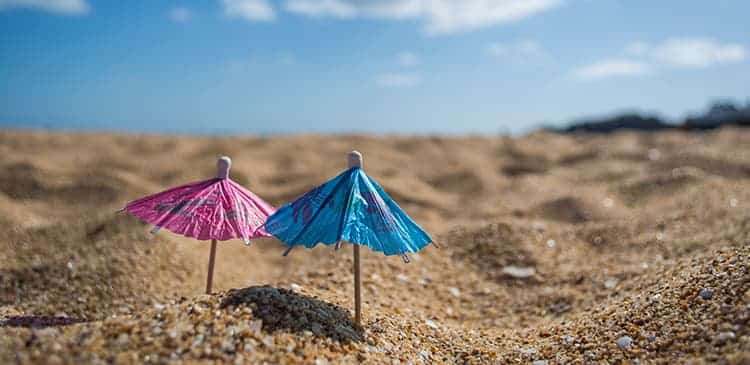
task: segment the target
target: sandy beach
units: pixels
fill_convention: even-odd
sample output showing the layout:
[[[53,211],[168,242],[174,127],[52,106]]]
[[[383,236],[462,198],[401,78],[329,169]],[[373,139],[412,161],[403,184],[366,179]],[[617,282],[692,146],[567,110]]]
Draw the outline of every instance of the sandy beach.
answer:
[[[566,135],[538,132],[519,137],[486,136],[430,137],[348,135],[335,136],[211,137],[0,130],[0,364],[212,363],[523,364],[750,364],[750,130],[725,127],[711,132],[621,132],[609,135]],[[248,248],[238,240],[218,244],[213,295],[203,295],[209,244],[162,231],[152,236],[147,225],[116,211],[129,201],[181,184],[213,177],[217,156],[233,157],[232,179],[279,207],[345,169],[345,154],[353,148],[363,152],[365,169],[441,247],[428,246],[407,263],[362,249],[363,326],[353,325],[352,252],[350,244],[337,251],[321,245],[312,250],[296,249],[283,258],[284,245],[272,238],[258,239]]]

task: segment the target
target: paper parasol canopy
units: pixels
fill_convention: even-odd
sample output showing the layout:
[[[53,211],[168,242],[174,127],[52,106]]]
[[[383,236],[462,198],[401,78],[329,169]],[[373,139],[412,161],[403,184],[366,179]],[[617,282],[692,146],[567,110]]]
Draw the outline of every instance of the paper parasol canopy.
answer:
[[[223,241],[233,239],[241,239],[248,245],[251,239],[270,235],[262,228],[268,216],[276,210],[268,203],[230,179],[229,174],[231,163],[230,157],[221,157],[217,163],[217,177],[207,180],[187,184],[136,200],[127,204],[124,210],[146,222],[154,224],[153,234],[163,228],[178,234],[202,240],[211,240],[211,247],[206,292],[211,292],[216,245],[216,241]]]
[[[323,184],[308,192],[296,200],[282,207],[267,219],[265,230],[290,246],[285,255],[295,246],[315,247],[318,243],[329,245],[346,241],[354,245],[356,323],[360,324],[359,275],[359,246],[361,245],[386,255],[401,255],[408,262],[407,254],[417,252],[430,243],[432,239],[403,211],[377,183],[363,171],[360,152],[354,151],[348,154],[349,169]]]

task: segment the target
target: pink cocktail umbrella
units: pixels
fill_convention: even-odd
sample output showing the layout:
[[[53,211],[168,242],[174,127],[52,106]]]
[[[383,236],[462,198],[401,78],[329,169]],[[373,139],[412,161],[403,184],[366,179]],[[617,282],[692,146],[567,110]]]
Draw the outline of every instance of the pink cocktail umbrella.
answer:
[[[174,188],[130,202],[123,210],[155,226],[150,233],[156,233],[160,228],[165,228],[175,233],[201,240],[211,240],[206,293],[211,293],[217,240],[242,239],[248,246],[253,238],[270,236],[262,227],[270,214],[276,210],[269,204],[228,177],[231,166],[231,158],[222,156],[217,162],[217,178],[191,183]]]

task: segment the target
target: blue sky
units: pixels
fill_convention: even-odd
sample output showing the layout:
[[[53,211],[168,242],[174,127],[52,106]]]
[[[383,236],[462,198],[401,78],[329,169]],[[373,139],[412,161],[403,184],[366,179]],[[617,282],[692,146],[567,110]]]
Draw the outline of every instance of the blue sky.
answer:
[[[709,102],[722,98],[743,102],[750,97],[750,2],[742,0],[691,1],[601,0],[204,0],[200,1],[0,0],[0,127],[131,130],[150,132],[221,132],[262,133],[318,132],[442,133],[523,132],[541,124],[563,124],[574,118],[637,109],[674,119],[704,109]]]

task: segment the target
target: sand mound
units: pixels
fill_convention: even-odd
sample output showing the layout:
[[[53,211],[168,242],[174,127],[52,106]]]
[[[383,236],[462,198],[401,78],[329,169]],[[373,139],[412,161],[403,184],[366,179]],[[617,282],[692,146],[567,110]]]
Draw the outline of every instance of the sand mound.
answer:
[[[537,331],[532,337],[541,342],[534,357],[567,363],[579,359],[592,362],[609,361],[644,360],[667,363],[676,356],[686,363],[695,360],[711,363],[721,362],[744,363],[750,360],[747,341],[750,297],[750,247],[744,246],[684,260],[648,275],[632,279],[622,286],[618,294],[574,319],[559,325]]]
[[[0,233],[20,230],[25,228],[41,226],[47,223],[47,217],[41,213],[37,213],[26,204],[0,193]],[[2,254],[0,251],[0,258]]]
[[[466,195],[475,194],[480,194],[484,187],[484,186],[481,180],[473,171],[466,170],[456,172],[446,173],[429,179],[429,184],[439,190],[447,192]]]
[[[498,154],[506,160],[500,167],[500,172],[509,177],[516,177],[531,174],[543,174],[549,169],[549,162],[547,157],[538,152],[530,152],[525,150],[524,146],[512,141],[501,146]]]
[[[4,261],[0,276],[0,314],[17,315],[61,315],[84,319],[98,319],[117,312],[129,312],[156,299],[172,296],[181,292],[178,285],[190,275],[186,263],[181,261],[171,252],[173,245],[149,235],[141,224],[126,216],[116,216],[90,223],[74,225],[58,225],[16,232],[10,240],[13,249]]]
[[[228,138],[223,139],[215,138],[209,138],[204,145],[192,154],[191,159],[198,161],[205,161],[209,162],[214,160],[221,156],[225,156],[238,155],[243,143],[236,139]]]
[[[420,210],[424,210],[436,212],[447,213],[451,210],[450,206],[456,203],[456,198],[432,188],[429,184],[420,180],[401,177],[396,179],[392,178],[382,178],[379,182],[385,191],[404,209]]]
[[[28,163],[13,163],[2,167],[5,172],[0,179],[0,191],[14,199],[20,199],[39,198],[49,196],[49,190],[43,184],[44,179],[40,175],[38,169],[34,166]]]
[[[503,174],[509,177],[515,177],[532,174],[544,174],[547,170],[547,164],[543,161],[532,159],[528,159],[521,161],[515,161],[504,164],[501,166],[500,171]]]
[[[586,150],[578,151],[561,156],[557,161],[559,165],[568,167],[592,161],[598,159],[600,155],[597,150],[590,149]]]
[[[348,312],[337,306],[322,301],[318,299],[294,293],[293,291],[265,286],[229,291],[221,304],[221,308],[250,305],[253,309],[254,316],[263,321],[263,329],[269,332],[280,331],[288,331],[301,334],[307,331],[317,336],[325,336],[341,342],[362,341],[363,337],[361,330],[356,328]]]
[[[611,249],[626,246],[638,235],[638,228],[633,224],[616,224],[608,223],[606,224],[598,223],[586,225],[577,230],[577,236],[581,239],[589,244],[593,247],[599,249]]]
[[[699,169],[707,173],[728,178],[737,179],[743,179],[750,178],[750,166],[744,163],[731,159],[727,159],[728,155],[720,156],[714,156],[710,155],[706,156],[699,155],[692,153],[679,154],[673,157],[661,159],[655,163],[653,167],[654,171],[666,171],[688,167]]]
[[[536,261],[531,252],[524,247],[523,235],[508,224],[499,223],[488,225],[476,230],[457,229],[440,239],[445,242],[450,242],[451,256],[456,260],[462,261],[474,266],[482,273],[493,280],[501,281],[512,280],[534,280]]]
[[[56,200],[68,204],[103,204],[112,202],[120,197],[122,183],[112,177],[97,175],[75,177],[69,182],[65,178],[51,172],[44,171],[32,164],[20,162],[6,165],[1,168],[7,172],[0,176],[0,191],[13,199],[26,200]]]
[[[632,204],[639,200],[646,200],[655,196],[663,196],[671,194],[688,187],[699,182],[705,178],[705,173],[701,169],[683,167],[674,169],[668,172],[653,175],[638,179],[628,183],[619,189],[620,193],[625,201]]]
[[[538,216],[544,219],[574,224],[602,219],[603,214],[596,208],[589,204],[585,204],[582,200],[572,197],[563,197],[544,202],[532,209],[531,216]]]

